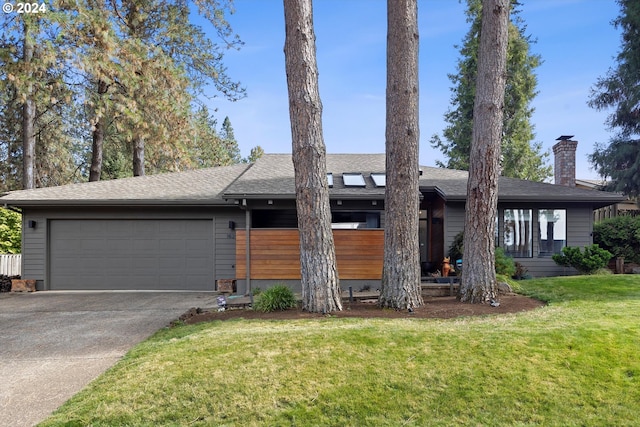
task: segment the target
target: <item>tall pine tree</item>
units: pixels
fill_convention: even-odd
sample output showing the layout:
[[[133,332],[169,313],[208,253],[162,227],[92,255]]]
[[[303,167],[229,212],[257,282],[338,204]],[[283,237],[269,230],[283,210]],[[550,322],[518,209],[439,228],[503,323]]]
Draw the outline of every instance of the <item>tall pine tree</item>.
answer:
[[[498,195],[498,175],[501,139],[503,128],[503,105],[505,92],[509,12],[510,0],[483,0],[477,72],[477,89],[474,102],[472,139],[465,211],[463,271],[459,291],[460,301],[474,303],[490,303],[496,297],[495,254],[495,235]]]
[[[303,309],[311,312],[328,313],[342,310],[341,293],[337,269],[334,240],[331,225],[331,214],[326,167],[326,151],[322,129],[322,105],[319,92],[314,26],[311,0],[284,0],[285,24],[285,58],[292,139],[292,156],[295,174],[296,207],[300,240],[300,256],[302,299]]]
[[[533,125],[529,122],[534,111],[530,104],[536,94],[537,79],[534,71],[541,63],[541,57],[530,52],[531,38],[525,34],[526,28],[516,9],[513,7],[508,31],[507,74],[505,93],[500,167],[501,175],[511,177],[538,181],[542,181],[551,176],[552,168],[545,163],[549,153],[542,153],[542,144],[532,141],[535,137]],[[455,169],[468,170],[472,135],[474,100],[476,89],[477,68],[482,6],[481,0],[468,0],[467,19],[471,26],[460,49],[461,58],[458,62],[456,73],[448,75],[453,84],[451,101],[452,105],[444,117],[448,125],[443,131],[442,138],[435,134],[431,140],[431,145],[441,151],[446,158],[446,162],[438,162],[439,166]],[[517,6],[517,0],[511,0],[512,6]]]
[[[616,66],[608,71],[605,77],[600,78],[592,89],[589,105],[598,110],[613,109],[606,122],[610,129],[616,132],[608,145],[597,144],[595,150],[590,156],[590,161],[602,176],[612,180],[606,189],[620,192],[636,198],[640,195],[640,35],[640,3],[636,0],[618,0],[622,12],[613,23],[615,27],[622,29],[622,45],[616,59]]]
[[[410,310],[423,305],[420,283],[420,261],[418,241],[419,205],[419,169],[418,165],[419,137],[418,103],[419,99],[418,74],[418,54],[419,42],[417,0],[387,0],[387,74],[386,97],[386,161],[387,185],[385,189],[385,199],[386,219],[384,241],[384,262],[379,305],[383,307]]]

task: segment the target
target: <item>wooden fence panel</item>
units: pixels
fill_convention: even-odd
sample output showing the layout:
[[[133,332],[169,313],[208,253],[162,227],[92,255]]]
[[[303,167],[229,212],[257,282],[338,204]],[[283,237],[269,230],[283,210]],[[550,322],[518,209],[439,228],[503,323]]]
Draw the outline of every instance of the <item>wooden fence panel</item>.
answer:
[[[0,275],[12,276],[16,276],[21,275],[21,254],[0,254]]]
[[[297,229],[250,229],[251,279],[300,279],[300,269],[299,234]],[[380,229],[348,230],[339,230],[333,230],[336,253],[338,272],[340,279],[381,279],[383,258],[384,231]],[[241,279],[246,278],[246,230],[236,230],[236,278]]]

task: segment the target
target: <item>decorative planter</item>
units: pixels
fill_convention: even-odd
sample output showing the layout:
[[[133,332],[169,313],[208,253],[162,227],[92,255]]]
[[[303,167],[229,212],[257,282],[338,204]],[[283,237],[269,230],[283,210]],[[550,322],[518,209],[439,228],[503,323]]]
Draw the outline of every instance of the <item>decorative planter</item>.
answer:
[[[36,280],[30,279],[12,279],[11,284],[12,284],[11,288],[11,292],[36,292]]]

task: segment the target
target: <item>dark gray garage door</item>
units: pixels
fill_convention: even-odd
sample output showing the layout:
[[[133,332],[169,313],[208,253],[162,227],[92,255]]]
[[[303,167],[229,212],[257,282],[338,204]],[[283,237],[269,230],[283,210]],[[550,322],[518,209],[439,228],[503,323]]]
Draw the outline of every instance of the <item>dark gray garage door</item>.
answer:
[[[50,266],[49,273],[51,290],[120,290],[124,289],[143,290],[214,290],[214,264],[213,221],[209,220],[51,220],[50,225]]]

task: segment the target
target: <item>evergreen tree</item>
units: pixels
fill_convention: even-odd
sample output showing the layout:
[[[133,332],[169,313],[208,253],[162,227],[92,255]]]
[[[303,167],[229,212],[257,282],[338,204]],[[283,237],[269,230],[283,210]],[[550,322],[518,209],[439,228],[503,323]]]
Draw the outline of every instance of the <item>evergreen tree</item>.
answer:
[[[461,302],[480,303],[489,303],[497,297],[495,267],[495,233],[498,197],[498,185],[501,138],[503,134],[503,106],[505,95],[508,41],[509,13],[510,0],[483,0],[481,23],[482,31],[479,42],[477,74],[477,89],[475,94],[469,176],[467,184],[467,199],[465,207],[465,221],[463,243],[465,252],[463,263],[459,294]]]
[[[418,166],[419,134],[418,103],[419,99],[418,76],[418,49],[419,45],[417,0],[387,0],[387,73],[386,96],[386,130],[385,135],[387,184],[385,188],[385,222],[383,271],[379,303],[381,307],[409,310],[423,305],[420,281],[420,261],[418,235],[419,211],[419,170]]]
[[[15,174],[21,174],[27,187],[53,185],[76,180],[80,174],[89,175],[91,181],[100,179],[104,161],[109,163],[107,177],[142,174],[146,165],[150,172],[184,169],[191,166],[190,162],[194,128],[192,119],[197,96],[211,96],[210,88],[230,99],[244,97],[244,89],[228,77],[222,61],[224,50],[242,45],[224,17],[232,11],[231,0],[166,1],[162,0],[76,0],[47,3],[48,12],[39,14],[3,14],[0,18],[0,107],[1,133],[11,136],[0,143],[0,156],[11,163],[0,165],[3,188],[15,188]],[[208,21],[221,43],[215,44],[190,15],[195,10]],[[135,168],[130,158],[135,146],[137,163]],[[123,152],[129,159],[129,165],[123,165]],[[20,138],[20,147],[16,146],[14,138]]]
[[[22,151],[21,142],[21,115],[22,111],[20,103],[18,102],[15,88],[11,85],[6,85],[4,90],[0,91],[0,193],[13,190],[17,190],[22,188],[22,159],[21,155]],[[0,69],[3,69],[2,64],[0,64]]]
[[[220,133],[225,150],[228,155],[230,159],[230,163],[239,163],[241,160],[241,156],[239,147],[235,137],[234,131],[230,121],[229,117],[225,117],[222,126]]]
[[[7,189],[30,188],[66,183],[75,178],[74,151],[75,134],[71,123],[76,117],[77,108],[71,107],[72,93],[64,81],[66,68],[60,66],[62,45],[59,24],[61,20],[60,14],[47,11],[46,15],[28,14],[7,14],[2,24],[3,33],[0,39],[0,96],[0,124],[1,132],[0,153],[6,162],[0,168],[2,176],[2,187]]]
[[[590,161],[601,176],[612,179],[607,189],[620,192],[635,197],[640,195],[640,39],[640,3],[635,0],[618,0],[621,10],[620,15],[613,21],[613,25],[622,30],[622,46],[616,58],[616,66],[608,71],[605,77],[600,78],[593,87],[589,104],[593,108],[600,110],[611,108],[615,110],[608,116],[606,123],[611,130],[616,132],[607,146],[597,143],[595,150],[590,156]]]
[[[337,268],[334,240],[331,228],[331,213],[326,168],[326,150],[322,130],[322,106],[319,93],[315,38],[311,0],[284,0],[285,24],[285,58],[292,140],[292,157],[295,174],[296,205],[300,243],[300,256],[302,299],[303,309],[310,312],[329,313],[342,310],[341,293]]]
[[[531,38],[525,34],[526,28],[515,7],[511,14],[507,58],[507,77],[506,81],[501,149],[502,153],[500,164],[501,175],[511,177],[538,181],[542,181],[551,176],[552,168],[545,163],[549,153],[542,153],[541,143],[532,142],[535,137],[530,119],[534,111],[530,104],[536,94],[537,79],[533,71],[541,64],[541,57],[530,52]],[[481,0],[468,0],[467,19],[471,26],[460,49],[461,59],[459,59],[457,73],[448,75],[452,83],[452,106],[443,117],[448,124],[443,133],[443,138],[437,135],[433,136],[430,142],[433,147],[439,149],[447,159],[446,163],[437,161],[439,166],[455,169],[468,170],[472,135],[474,100],[476,89],[477,68],[482,6]],[[516,6],[518,1],[512,0],[512,5]]]
[[[239,154],[239,149],[234,139],[232,144],[227,141],[223,135],[225,126],[220,133],[216,130],[217,122],[210,114],[207,106],[203,106],[194,114],[193,123],[194,128],[193,135],[193,139],[189,148],[191,167],[199,168],[229,165],[238,162],[233,160],[236,150]],[[231,133],[230,135],[233,139],[233,132],[230,121],[228,117],[224,119],[227,126]]]
[[[264,155],[264,149],[260,146],[259,145],[252,148],[249,155],[245,160],[244,158],[244,163],[253,163],[255,162]]]

